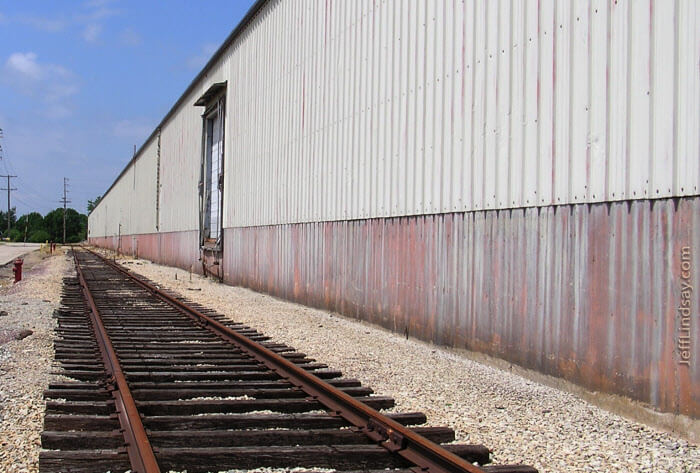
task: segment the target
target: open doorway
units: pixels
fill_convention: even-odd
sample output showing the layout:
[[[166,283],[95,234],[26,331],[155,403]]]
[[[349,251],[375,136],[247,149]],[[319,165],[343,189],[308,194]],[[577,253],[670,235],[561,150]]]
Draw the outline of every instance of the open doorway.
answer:
[[[223,276],[223,270],[221,264],[223,256],[223,217],[224,195],[224,159],[226,82],[212,85],[194,105],[199,106],[204,106],[205,110],[203,114],[201,171],[199,183],[200,210],[200,258],[204,275],[213,275],[221,280]]]
[[[205,153],[203,167],[204,174],[203,184],[204,190],[203,207],[202,244],[207,247],[219,247],[221,242],[223,191],[223,106],[219,105],[205,117]]]

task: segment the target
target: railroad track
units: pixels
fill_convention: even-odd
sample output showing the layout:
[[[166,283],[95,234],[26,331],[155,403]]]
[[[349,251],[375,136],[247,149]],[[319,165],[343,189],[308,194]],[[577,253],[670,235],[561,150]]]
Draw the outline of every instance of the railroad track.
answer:
[[[455,439],[452,428],[419,426],[427,421],[423,413],[379,413],[395,404],[392,398],[374,395],[372,390],[283,344],[276,343],[248,326],[227,321],[223,316],[161,289],[154,284],[89,251],[74,249],[76,276],[65,278],[55,342],[55,357],[68,381],[52,383],[45,393],[46,409],[40,464],[40,473],[123,471],[146,473],[164,471],[213,472],[264,467],[321,469],[330,468],[342,471],[363,471],[393,469],[397,471],[533,473],[535,469],[520,465],[489,465],[490,451],[482,445],[447,444]]]

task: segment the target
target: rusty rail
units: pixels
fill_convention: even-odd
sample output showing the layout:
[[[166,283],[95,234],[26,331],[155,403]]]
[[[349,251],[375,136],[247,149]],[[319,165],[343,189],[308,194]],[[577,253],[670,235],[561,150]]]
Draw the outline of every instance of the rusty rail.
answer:
[[[80,264],[74,252],[75,266],[82,291],[90,309],[90,316],[93,329],[108,377],[107,387],[115,401],[115,406],[124,438],[131,468],[134,473],[160,473],[160,470],[133,397],[129,388],[114,348],[107,333],[92,295],[85,280]]]
[[[151,284],[136,277],[120,265],[87,248],[85,249],[150,292],[155,296],[191,318],[223,339],[233,344],[280,376],[306,393],[312,399],[317,401],[332,413],[346,420],[373,441],[390,452],[399,455],[417,466],[416,471],[435,473],[459,472],[484,473],[484,470],[455,455],[433,442],[419,435],[395,421],[362,403],[258,343],[240,334],[203,313],[179,301]]]

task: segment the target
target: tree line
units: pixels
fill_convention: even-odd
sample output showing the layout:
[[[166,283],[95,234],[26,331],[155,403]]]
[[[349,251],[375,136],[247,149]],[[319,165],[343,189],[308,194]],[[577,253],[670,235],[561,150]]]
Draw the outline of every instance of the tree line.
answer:
[[[8,239],[14,242],[27,242],[42,243],[46,241],[63,242],[63,208],[58,208],[49,212],[44,216],[37,212],[32,212],[16,218],[16,209],[12,208],[9,213],[10,223],[10,231],[7,230],[8,212],[0,211],[0,230],[4,239]],[[76,243],[86,239],[88,217],[69,207],[66,211],[66,243]]]

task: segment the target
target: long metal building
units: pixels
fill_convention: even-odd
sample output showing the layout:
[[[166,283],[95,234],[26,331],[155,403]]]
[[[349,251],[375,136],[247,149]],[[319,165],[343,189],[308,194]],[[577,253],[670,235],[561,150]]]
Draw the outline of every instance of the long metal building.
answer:
[[[700,3],[694,1],[492,0],[259,0],[221,46],[111,186],[89,218],[89,240],[93,244],[218,277],[223,281],[352,316],[435,343],[483,352],[596,390],[641,400],[662,411],[700,418],[700,225]]]

